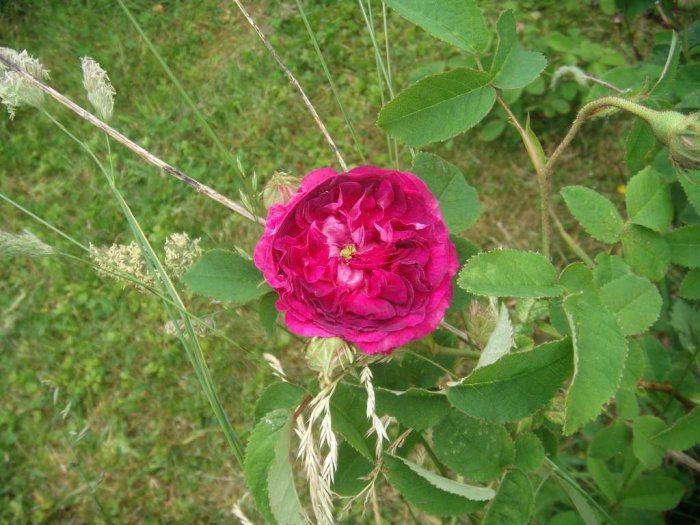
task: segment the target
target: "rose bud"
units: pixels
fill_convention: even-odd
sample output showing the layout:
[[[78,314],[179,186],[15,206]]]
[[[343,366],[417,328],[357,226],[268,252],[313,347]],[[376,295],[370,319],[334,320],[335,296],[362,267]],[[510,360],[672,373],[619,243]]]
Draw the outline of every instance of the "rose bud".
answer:
[[[327,168],[310,172],[302,181],[299,189],[286,204],[274,204],[269,210],[265,232],[255,249],[254,262],[280,297],[276,307],[285,313],[285,321],[292,331],[308,337],[339,337],[354,344],[365,353],[385,353],[431,333],[441,321],[452,297],[452,280],[459,267],[456,253],[435,197],[416,175],[369,166],[362,166],[341,174]]]
[[[263,189],[262,196],[264,206],[268,209],[275,204],[286,204],[296,192],[299,187],[299,180],[291,176],[284,172],[274,172],[274,173]]]
[[[657,138],[668,147],[672,163],[679,167],[689,169],[700,169],[700,114],[696,113],[686,115],[673,111],[660,112],[656,119],[650,121]]]

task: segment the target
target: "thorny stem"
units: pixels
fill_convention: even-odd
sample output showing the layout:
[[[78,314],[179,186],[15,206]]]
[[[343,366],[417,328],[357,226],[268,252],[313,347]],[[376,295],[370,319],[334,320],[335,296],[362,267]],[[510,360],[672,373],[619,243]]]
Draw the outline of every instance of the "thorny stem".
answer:
[[[240,204],[232,200],[209,187],[190,177],[183,172],[165,162],[128,138],[54,89],[40,81],[13,62],[0,56],[0,63],[17,73],[30,83],[69,109],[88,122],[131,150],[144,160],[157,167],[220,204],[237,213],[259,224],[264,224],[264,219],[253,214]]]
[[[285,74],[292,85],[299,93],[304,103],[336,157],[343,170],[347,172],[347,166],[335,143],[307,95],[300,84],[254,20],[239,0],[233,0],[241,12]]]

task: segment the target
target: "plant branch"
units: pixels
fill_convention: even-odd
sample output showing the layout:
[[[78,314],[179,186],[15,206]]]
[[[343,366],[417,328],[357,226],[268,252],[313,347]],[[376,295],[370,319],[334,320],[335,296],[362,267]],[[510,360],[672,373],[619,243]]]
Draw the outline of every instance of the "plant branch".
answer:
[[[644,390],[661,392],[666,393],[673,397],[677,400],[689,411],[693,409],[697,406],[695,402],[678,391],[670,383],[660,383],[643,380],[638,383],[638,387]]]
[[[546,161],[540,145],[527,129],[524,128],[516,116],[505,102],[499,94],[496,101],[506,113],[514,126],[520,135],[523,143],[536,173],[540,198],[540,215],[542,246],[543,255],[550,257],[550,248],[551,226],[549,220],[551,206],[550,203],[550,184],[548,171],[546,169]]]
[[[550,209],[550,215],[559,234],[567,245],[588,267],[593,268],[595,267],[595,263],[590,257],[576,241],[575,239],[568,234],[554,212]]]
[[[347,166],[335,143],[307,95],[298,81],[284,62],[252,17],[239,0],[233,0],[247,21],[259,37],[267,49],[283,71],[292,85],[300,94],[306,107],[311,114],[313,118],[337,159],[343,170],[347,172]]]
[[[79,116],[111,137],[135,153],[144,160],[171,175],[192,188],[231,210],[259,224],[264,224],[264,219],[252,213],[240,204],[221,194],[212,188],[201,183],[157,157],[116,130],[54,89],[40,81],[13,62],[0,56],[0,62],[6,67],[19,74],[24,79],[37,88],[75,113]]]

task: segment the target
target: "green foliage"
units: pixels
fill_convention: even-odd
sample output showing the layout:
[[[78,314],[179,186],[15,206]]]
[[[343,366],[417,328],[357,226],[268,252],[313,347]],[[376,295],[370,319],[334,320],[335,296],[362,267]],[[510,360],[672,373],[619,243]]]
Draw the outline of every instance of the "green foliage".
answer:
[[[409,20],[421,27],[436,37],[469,52],[479,52],[484,50],[489,40],[489,35],[483,15],[477,4],[474,0],[448,0],[438,3],[425,2],[421,0],[386,0],[387,4]]]
[[[283,440],[289,440],[290,413],[286,410],[280,409],[269,413],[259,421],[250,437],[246,450],[244,467],[246,482],[256,503],[258,509],[265,518],[272,523],[277,523],[271,507],[271,500],[272,496],[268,480],[272,478],[270,474],[278,469],[277,460],[277,445]]]
[[[514,446],[504,426],[497,424],[473,418],[453,409],[433,430],[434,451],[440,461],[467,479],[482,481],[488,481],[497,478],[504,467],[513,463],[515,455]]]
[[[684,450],[692,447],[700,442],[700,407],[696,406],[690,413],[676,420],[674,424],[667,429],[660,432],[654,435],[650,438],[653,443],[673,450]]]
[[[628,349],[627,342],[616,320],[605,309],[598,298],[591,294],[583,294],[579,296],[570,296],[563,303],[571,327],[574,353],[574,374],[566,398],[566,412],[564,430],[565,434],[571,434],[582,425],[595,417],[601,412],[603,404],[613,396],[619,385]]]
[[[419,152],[413,160],[412,172],[419,176],[425,183],[438,200],[443,217],[451,233],[457,234],[467,229],[476,222],[482,210],[476,189],[467,183],[463,174],[456,166],[435,155]]]
[[[449,411],[450,407],[445,395],[422,389],[410,388],[402,392],[397,393],[380,388],[376,390],[377,413],[386,414],[394,417],[402,424],[418,431],[422,431],[434,425],[444,418]]]
[[[598,240],[608,243],[614,243],[619,241],[625,223],[613,203],[595,191],[582,186],[570,186],[563,189],[562,193],[568,208],[589,235]]]
[[[666,237],[670,251],[670,258],[673,263],[689,268],[696,268],[700,267],[700,226],[687,226],[677,229],[672,232]]]
[[[601,301],[608,311],[614,315],[625,335],[632,335],[645,332],[658,318],[661,310],[662,299],[656,287],[646,279],[633,274],[627,274],[604,285],[600,291]]]
[[[493,85],[500,89],[518,89],[526,86],[535,80],[546,66],[547,62],[545,58],[541,53],[523,50],[517,38],[515,17],[511,11],[507,11],[502,14],[497,23],[498,45],[495,52],[490,73],[493,78]]]
[[[291,410],[298,406],[302,400],[305,393],[302,388],[287,382],[277,382],[268,386],[262,393],[255,408],[255,419],[258,420],[270,412],[281,409]]]
[[[430,472],[411,462],[401,457],[385,454],[383,458],[387,471],[387,475],[390,482],[408,502],[422,510],[438,516],[446,516],[457,515],[477,510],[483,506],[482,502],[493,497],[493,490],[486,488],[476,487],[453,481]]]
[[[664,448],[651,442],[651,438],[664,430],[666,426],[664,422],[656,416],[648,415],[644,415],[636,418],[633,424],[633,449],[635,457],[648,469],[653,469],[657,468],[661,465],[665,452]]]
[[[402,92],[381,110],[378,120],[378,125],[393,137],[411,146],[418,147],[434,142],[448,139],[475,126],[487,115],[495,102],[496,92],[489,84],[489,76],[485,73],[470,69],[461,68],[445,73],[432,76],[420,81]]]
[[[470,416],[495,422],[515,421],[532,414],[541,408],[552,398],[572,369],[571,341],[567,340],[543,344],[531,351],[506,355],[494,364],[475,370],[458,385],[451,387],[448,391],[448,399],[458,409]]]
[[[484,525],[525,525],[530,522],[530,516],[532,512],[534,501],[534,493],[533,488],[527,476],[518,470],[511,470],[506,474],[501,482],[496,496],[488,508],[484,521]]]
[[[515,441],[515,465],[522,470],[526,472],[530,472],[537,471],[541,466],[545,458],[545,451],[541,440],[533,433],[528,432],[519,435]]]
[[[660,233],[665,233],[671,225],[673,214],[670,189],[661,176],[651,167],[647,167],[632,178],[627,185],[626,198],[627,212],[632,223],[645,227]]]
[[[672,478],[658,476],[643,478],[638,480],[627,489],[622,500],[622,505],[628,508],[652,511],[665,511],[674,508],[679,502],[685,491],[685,486]]]
[[[270,292],[270,288],[264,281],[260,272],[250,260],[244,259],[239,253],[218,249],[207,252],[197,262],[182,278],[183,283],[193,292],[222,301],[229,301],[244,304]]]
[[[666,273],[671,259],[670,250],[666,239],[653,231],[637,225],[632,225],[623,232],[622,239],[625,260],[634,271],[654,282],[661,280]]]
[[[561,294],[561,289],[557,284],[556,269],[546,258],[539,254],[531,252],[525,252],[509,249],[503,249],[475,255],[467,263],[460,272],[459,285],[467,291],[480,295],[488,295],[500,297],[554,297]]]

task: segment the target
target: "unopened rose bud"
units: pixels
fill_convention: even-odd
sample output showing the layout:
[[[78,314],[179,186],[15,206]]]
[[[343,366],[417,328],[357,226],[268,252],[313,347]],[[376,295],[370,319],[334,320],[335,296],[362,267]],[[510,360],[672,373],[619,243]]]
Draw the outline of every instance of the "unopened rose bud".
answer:
[[[348,343],[338,337],[313,337],[306,350],[307,363],[312,370],[318,372],[325,380],[330,380],[336,371],[343,368],[348,364],[352,363],[353,359],[353,353]]]
[[[650,122],[658,139],[668,147],[672,162],[679,167],[690,169],[700,169],[700,113],[686,115],[673,111],[667,111],[658,113],[657,118]]]
[[[284,172],[275,172],[263,190],[262,197],[264,205],[267,209],[276,204],[286,204],[297,191],[299,187],[299,180]]]

